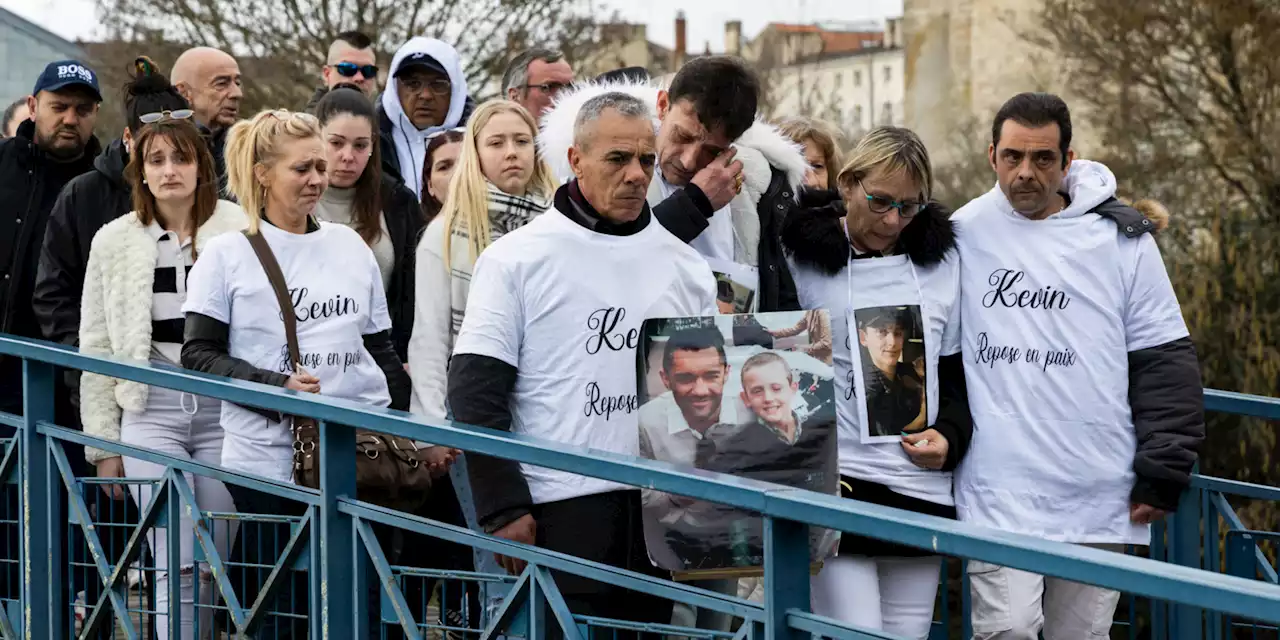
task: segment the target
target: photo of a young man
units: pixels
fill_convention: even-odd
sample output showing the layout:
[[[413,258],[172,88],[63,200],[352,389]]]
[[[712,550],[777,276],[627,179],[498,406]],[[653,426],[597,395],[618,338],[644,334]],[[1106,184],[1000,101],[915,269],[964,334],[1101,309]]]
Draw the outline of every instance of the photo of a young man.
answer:
[[[640,455],[653,459],[690,465],[696,465],[698,445],[711,439],[736,421],[736,412],[731,411],[722,421],[724,387],[730,372],[723,338],[718,330],[696,328],[677,331],[667,340],[661,362],[660,378],[667,393],[656,396],[640,408]]]
[[[867,436],[871,438],[889,437],[898,438],[905,432],[919,431],[925,427],[927,416],[926,373],[924,363],[925,348],[919,307],[913,305],[877,307],[855,310],[855,318],[861,362],[863,398],[865,404]]]

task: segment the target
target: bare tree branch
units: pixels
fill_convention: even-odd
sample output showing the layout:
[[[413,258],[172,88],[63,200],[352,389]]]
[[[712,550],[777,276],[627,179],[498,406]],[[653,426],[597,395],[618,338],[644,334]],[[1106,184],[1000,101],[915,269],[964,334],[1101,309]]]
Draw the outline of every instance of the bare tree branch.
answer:
[[[343,30],[359,29],[371,34],[379,55],[386,59],[411,36],[424,35],[445,39],[458,49],[469,84],[481,98],[517,49],[537,44],[578,51],[590,48],[586,40],[595,37],[596,6],[582,0],[97,0],[104,24],[115,45],[132,53],[153,53],[158,39],[167,43],[166,52],[203,44],[224,49],[237,57],[245,74],[245,111],[250,113],[265,107],[301,107],[313,91],[331,39]],[[171,55],[156,55],[162,67],[172,64]]]

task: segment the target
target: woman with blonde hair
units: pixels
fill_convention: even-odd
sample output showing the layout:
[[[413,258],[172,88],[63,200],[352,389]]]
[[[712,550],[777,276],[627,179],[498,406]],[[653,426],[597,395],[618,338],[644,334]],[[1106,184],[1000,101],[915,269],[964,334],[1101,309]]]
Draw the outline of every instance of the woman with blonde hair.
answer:
[[[472,115],[465,132],[458,164],[450,181],[449,193],[439,216],[428,227],[418,247],[416,270],[416,311],[408,358],[414,386],[413,413],[439,420],[444,420],[448,360],[465,311],[472,268],[479,254],[497,238],[520,227],[549,208],[557,186],[548,165],[536,156],[535,138],[538,131],[536,123],[524,108],[510,100],[484,102]]]
[[[132,192],[133,211],[105,225],[94,237],[90,248],[81,307],[80,348],[85,353],[120,357],[174,366],[179,362],[184,333],[182,309],[187,290],[187,273],[212,240],[245,228],[244,214],[235,204],[218,199],[215,161],[187,110],[144,113],[132,139],[133,152],[123,174]],[[220,463],[224,436],[217,401],[177,391],[85,372],[81,379],[81,416],[86,434],[209,464]],[[203,605],[209,604],[211,576],[203,570],[196,574],[191,518],[184,514],[179,525],[181,567],[169,571],[168,535],[160,526],[148,538],[157,568],[155,591],[159,637],[187,640],[193,639],[195,582],[200,580]],[[86,455],[102,477],[157,478],[165,474],[163,465],[86,448]],[[225,484],[209,477],[187,474],[199,509],[223,512],[235,509]],[[181,580],[180,629],[169,630],[169,580]],[[127,485],[139,504],[149,504],[152,487],[144,482]],[[225,554],[232,531],[215,530],[215,545]],[[211,609],[201,609],[202,628],[209,629],[213,619]]]
[[[779,131],[803,148],[806,161],[810,167],[803,180],[806,187],[826,190],[836,184],[836,177],[840,170],[841,159],[835,129],[823,121],[801,116],[794,116],[782,119],[776,123]]]
[[[189,369],[340,398],[374,406],[407,409],[410,382],[391,340],[391,321],[377,258],[359,233],[346,225],[317,221],[313,214],[328,184],[326,152],[319,121],[312,115],[282,111],[266,111],[231,127],[226,148],[227,185],[246,213],[247,232],[212,238],[190,275],[186,305],[186,341],[182,349],[182,364]],[[221,466],[286,482],[292,479],[294,438],[291,417],[223,401],[221,419],[225,434]],[[254,247],[258,235],[278,264],[292,301],[300,362],[290,354],[281,305]],[[229,485],[239,512],[299,516],[306,506],[237,485]],[[305,637],[306,620],[272,616],[259,631],[263,637]],[[263,548],[270,545],[243,544],[245,563],[273,565],[281,549]],[[285,586],[276,605],[305,611],[307,596]],[[254,602],[257,582],[250,580],[240,601]],[[286,619],[285,628],[266,629]]]
[[[803,309],[831,309],[833,357],[836,369],[839,462],[843,497],[954,519],[957,514],[952,495],[952,473],[963,457],[973,434],[959,345],[958,262],[950,213],[932,201],[932,167],[926,148],[912,131],[883,126],[868,133],[852,150],[831,191],[809,191],[784,225],[783,237]],[[812,584],[813,612],[856,625],[910,638],[926,638],[930,631],[942,560],[936,553],[845,533],[837,557],[827,562]]]

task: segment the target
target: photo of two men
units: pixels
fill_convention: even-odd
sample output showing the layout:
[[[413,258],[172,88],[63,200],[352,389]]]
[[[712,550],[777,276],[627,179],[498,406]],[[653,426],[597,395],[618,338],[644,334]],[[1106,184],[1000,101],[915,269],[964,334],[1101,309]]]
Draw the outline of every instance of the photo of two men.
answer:
[[[831,364],[809,354],[810,339],[824,340],[822,331],[791,331],[825,310],[657,320],[646,322],[640,366],[640,447],[642,456],[685,466],[831,494],[838,491],[833,372]],[[646,539],[652,560],[665,569],[689,571],[760,566],[763,552],[763,522],[757,514],[656,491],[645,492]],[[817,529],[812,533],[815,562],[821,559],[836,534]],[[829,327],[829,323],[813,322],[814,327]]]

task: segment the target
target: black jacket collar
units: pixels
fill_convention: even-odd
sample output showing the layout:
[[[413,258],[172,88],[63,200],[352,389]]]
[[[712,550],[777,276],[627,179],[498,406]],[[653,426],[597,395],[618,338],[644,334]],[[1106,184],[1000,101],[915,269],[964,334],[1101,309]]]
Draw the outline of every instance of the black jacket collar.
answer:
[[[587,229],[604,235],[625,236],[632,235],[644,229],[649,223],[652,216],[649,206],[645,203],[639,217],[630,222],[620,224],[612,222],[602,217],[586,199],[582,194],[576,179],[561,186],[557,191],[554,198],[554,205],[557,210],[576,223]]]
[[[845,215],[845,207],[837,191],[803,189],[801,193],[799,206],[784,221],[781,235],[784,249],[795,261],[831,275],[836,274],[846,266],[852,254],[852,249],[839,220]],[[931,201],[904,229],[897,244],[898,253],[905,253],[917,266],[928,266],[939,263],[955,245],[955,233],[949,210],[939,203]]]
[[[15,133],[14,138],[23,142],[19,145],[20,156],[25,163],[48,161],[48,156],[34,143],[35,129],[35,121],[28,119],[20,124]],[[83,155],[76,160],[64,163],[69,166],[84,166],[75,172],[82,173],[92,168],[94,159],[102,152],[103,148],[97,136],[91,135],[86,144]]]

